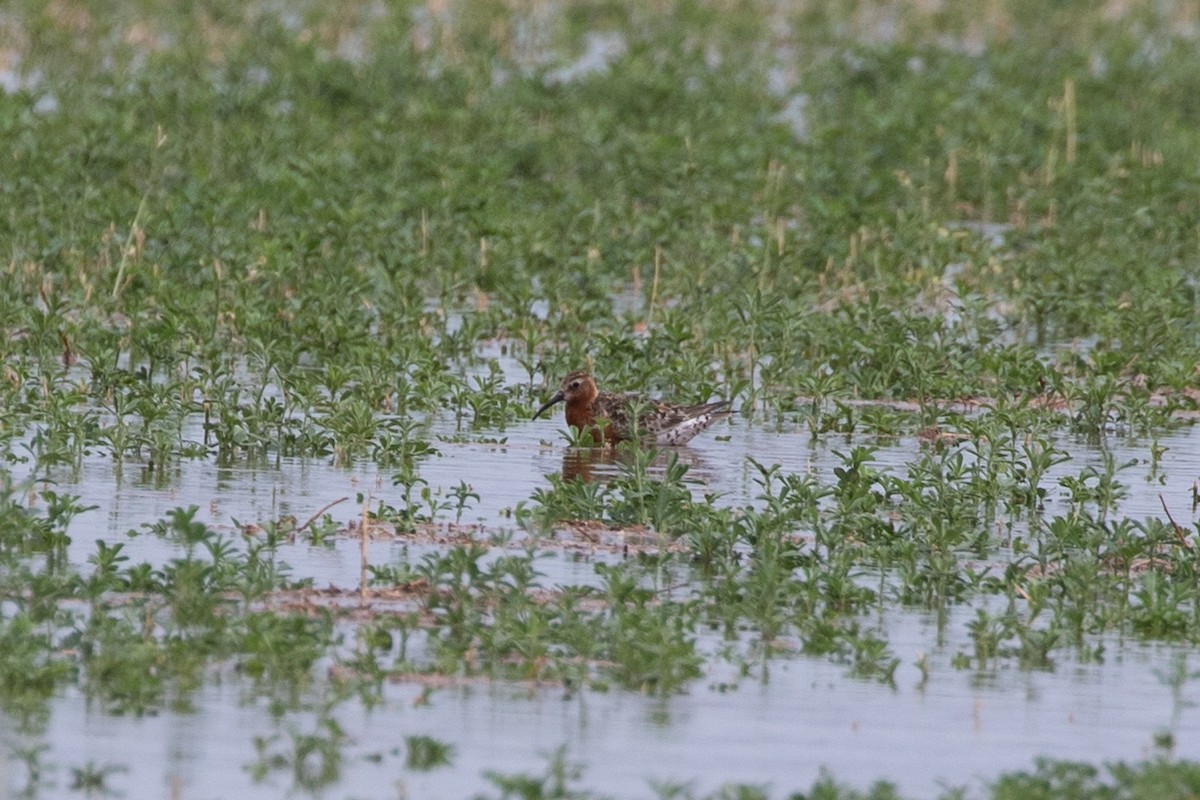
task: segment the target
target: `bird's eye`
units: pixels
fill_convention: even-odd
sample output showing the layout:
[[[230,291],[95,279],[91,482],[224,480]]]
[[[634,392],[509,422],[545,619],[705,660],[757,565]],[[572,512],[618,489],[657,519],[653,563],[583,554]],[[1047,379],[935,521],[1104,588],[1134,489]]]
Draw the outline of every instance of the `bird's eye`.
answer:
[[[570,387],[572,389],[578,389],[580,386],[580,382],[578,380],[571,382]]]

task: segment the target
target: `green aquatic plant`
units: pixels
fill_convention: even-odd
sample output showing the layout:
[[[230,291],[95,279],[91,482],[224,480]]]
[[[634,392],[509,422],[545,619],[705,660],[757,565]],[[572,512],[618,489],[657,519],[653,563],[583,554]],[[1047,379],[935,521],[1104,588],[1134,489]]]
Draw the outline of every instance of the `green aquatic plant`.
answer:
[[[126,766],[114,764],[106,764],[99,766],[90,761],[81,767],[72,767],[69,788],[88,796],[114,796],[118,794],[108,783],[110,778],[127,771]]]
[[[1116,474],[1137,464],[1136,459],[1118,465],[1114,456],[1109,452],[1103,452],[1103,468],[1089,465],[1082,470],[1078,477],[1068,476],[1059,479],[1059,483],[1069,494],[1072,507],[1076,509],[1080,508],[1085,504],[1095,504],[1102,518],[1117,507],[1118,502],[1128,494],[1128,489],[1116,480]]]
[[[405,759],[406,768],[414,770],[426,771],[449,765],[452,760],[455,748],[447,743],[432,737],[419,735],[405,737],[406,754]]]
[[[277,734],[267,737],[255,737],[254,743],[257,759],[246,766],[253,779],[260,783],[279,773],[287,774],[291,780],[293,789],[308,791],[317,790],[335,783],[340,777],[344,758],[343,751],[346,735],[339,723],[331,716],[322,713],[315,721],[309,733],[298,726],[290,727],[285,735]]]
[[[581,780],[584,771],[581,766],[567,761],[566,749],[561,747],[549,758],[545,773],[541,775],[507,774],[496,772],[486,772],[485,777],[501,793],[496,797],[502,800],[513,798],[527,798],[531,800],[551,800],[551,798],[572,798],[582,800],[594,796],[592,792],[581,789],[576,786]]]

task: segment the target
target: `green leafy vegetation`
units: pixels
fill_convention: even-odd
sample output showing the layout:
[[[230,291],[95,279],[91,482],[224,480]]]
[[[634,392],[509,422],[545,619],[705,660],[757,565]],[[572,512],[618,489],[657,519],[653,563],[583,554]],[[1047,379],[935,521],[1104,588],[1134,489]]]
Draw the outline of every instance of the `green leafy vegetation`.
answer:
[[[0,712],[33,740],[47,732],[53,704],[71,692],[102,715],[189,714],[203,689],[225,679],[266,701],[278,730],[254,739],[250,778],[312,792],[337,785],[349,768],[339,703],[380,704],[390,681],[459,687],[478,680],[565,693],[640,692],[666,704],[718,667],[733,666],[729,689],[785,658],[833,661],[849,679],[894,687],[905,656],[889,640],[888,613],[931,611],[951,669],[982,678],[1009,669],[1049,672],[1065,660],[1098,665],[1112,643],[1200,644],[1196,497],[1161,497],[1162,515],[1127,515],[1134,472],[1165,485],[1200,400],[1200,54],[1185,4],[950,4],[702,2],[517,4],[490,2],[15,2],[0,18],[0,247]],[[494,499],[464,474],[438,486],[429,467],[459,446],[489,446],[514,459],[548,384],[584,366],[610,386],[682,398],[732,398],[739,427],[837,453],[831,471],[801,470],[738,450],[747,496],[713,486],[694,460],[641,447],[595,452],[572,432],[541,447],[565,451],[560,471],[513,491],[501,517],[475,516]],[[77,491],[94,464],[173,493],[187,464],[281,470],[306,464],[384,469],[390,489],[357,497],[361,517],[207,523],[196,496],[127,530],[109,530]],[[1163,759],[1103,768],[1048,760],[990,785],[990,797],[1168,797],[1195,794],[1192,763],[1172,760],[1189,672],[1182,661],[1163,677],[1176,711],[1157,739]],[[342,552],[361,538],[360,584],[297,577],[290,563],[304,547]],[[587,796],[561,753],[543,776],[490,776],[501,796]],[[404,769],[424,773],[454,761],[454,742],[406,736]],[[105,794],[123,767],[90,760],[59,777],[75,792]],[[804,797],[899,797],[890,783],[859,792],[822,777]],[[38,746],[13,745],[34,796],[43,773]],[[593,562],[572,582],[546,578],[549,558]],[[394,557],[368,559],[370,537],[391,537]],[[914,445],[901,465],[877,458],[897,441]],[[769,796],[741,785],[719,796]]]

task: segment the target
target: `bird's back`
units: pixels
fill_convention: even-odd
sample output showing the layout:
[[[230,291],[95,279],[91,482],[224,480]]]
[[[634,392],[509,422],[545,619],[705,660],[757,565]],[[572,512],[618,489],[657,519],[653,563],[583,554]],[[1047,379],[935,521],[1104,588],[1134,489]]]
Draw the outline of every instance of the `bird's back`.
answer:
[[[654,400],[638,395],[625,395],[601,392],[593,403],[595,418],[609,420],[606,434],[611,440],[630,439],[634,437],[633,413],[637,414],[636,434],[640,439],[653,440],[656,444],[670,446],[684,444],[716,422],[730,416],[728,401],[690,405],[676,405]]]

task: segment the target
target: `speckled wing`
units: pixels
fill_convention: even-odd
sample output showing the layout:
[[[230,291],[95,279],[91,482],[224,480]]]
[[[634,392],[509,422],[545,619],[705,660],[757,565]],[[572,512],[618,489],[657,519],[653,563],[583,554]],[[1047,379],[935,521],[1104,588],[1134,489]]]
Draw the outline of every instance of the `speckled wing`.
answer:
[[[610,440],[630,438],[632,429],[630,409],[636,407],[643,407],[654,402],[637,395],[622,395],[605,392],[601,392],[592,403],[592,411],[597,420],[605,420],[608,427],[606,432]]]
[[[667,446],[684,444],[716,422],[729,416],[728,401],[684,406],[665,403],[635,394],[622,395],[602,392],[594,402],[592,408],[597,419],[606,419],[610,430],[609,435],[615,439],[630,439],[633,435],[632,412],[638,412],[637,433],[641,440]]]
[[[718,402],[685,406],[679,406],[657,403],[650,419],[643,418],[643,427],[647,439],[652,435],[657,444],[671,446],[684,444],[716,422],[730,416],[728,400]]]

